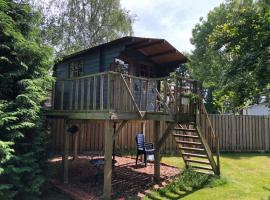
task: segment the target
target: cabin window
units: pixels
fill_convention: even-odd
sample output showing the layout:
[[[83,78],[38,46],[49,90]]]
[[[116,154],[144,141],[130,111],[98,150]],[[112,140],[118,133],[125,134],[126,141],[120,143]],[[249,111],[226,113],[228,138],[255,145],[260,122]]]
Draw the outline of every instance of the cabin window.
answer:
[[[141,64],[140,67],[140,76],[147,77],[152,77],[154,76],[153,67],[149,65],[143,64]]]
[[[80,59],[80,61],[74,61],[69,64],[69,76],[70,78],[74,77],[78,77],[83,75],[83,63]]]

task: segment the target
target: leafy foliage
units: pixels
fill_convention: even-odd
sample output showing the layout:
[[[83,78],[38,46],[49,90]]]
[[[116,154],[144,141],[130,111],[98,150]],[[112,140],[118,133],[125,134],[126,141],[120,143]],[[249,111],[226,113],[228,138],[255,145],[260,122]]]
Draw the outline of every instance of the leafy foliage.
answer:
[[[270,51],[269,53],[270,41],[269,37],[270,31],[269,25],[270,7],[269,2],[265,0],[253,1],[249,0],[245,1],[230,0],[211,11],[206,20],[201,19],[200,23],[193,29],[193,36],[191,41],[195,46],[189,67],[191,75],[202,82],[204,87],[211,90],[208,94],[213,96],[212,108],[214,107],[220,112],[239,112],[243,107],[249,103],[256,103],[270,82],[270,65],[269,61]]]
[[[40,187],[45,179],[44,170],[46,167],[46,159],[47,133],[45,127],[43,127],[44,118],[42,112],[41,106],[46,99],[48,89],[52,80],[50,75],[52,63],[51,57],[52,53],[49,48],[41,45],[39,35],[39,14],[32,11],[30,6],[23,1],[0,0],[0,93],[0,184],[0,199],[12,199],[14,198],[27,199],[40,193]]]
[[[68,54],[97,45],[128,35],[132,34],[132,26],[133,17],[131,17],[128,11],[121,7],[120,0],[71,0],[49,1],[48,6],[44,6],[44,2],[40,3],[40,1],[33,0],[34,4],[45,14],[42,21],[42,38],[44,42],[54,47],[58,56],[60,56]]]

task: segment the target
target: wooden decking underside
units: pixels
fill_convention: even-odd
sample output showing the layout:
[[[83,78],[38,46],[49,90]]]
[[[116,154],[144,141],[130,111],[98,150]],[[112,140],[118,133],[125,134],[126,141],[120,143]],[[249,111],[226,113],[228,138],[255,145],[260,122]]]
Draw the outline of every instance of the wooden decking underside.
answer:
[[[166,113],[158,112],[142,112],[142,117],[140,116],[135,112],[125,112],[103,111],[76,111],[78,112],[70,111],[48,111],[47,113],[47,117],[61,117],[69,119],[83,119],[104,120],[152,120],[165,121],[172,122],[176,121],[181,122],[190,122],[195,120],[195,116],[188,113],[182,113],[178,114],[170,115]]]

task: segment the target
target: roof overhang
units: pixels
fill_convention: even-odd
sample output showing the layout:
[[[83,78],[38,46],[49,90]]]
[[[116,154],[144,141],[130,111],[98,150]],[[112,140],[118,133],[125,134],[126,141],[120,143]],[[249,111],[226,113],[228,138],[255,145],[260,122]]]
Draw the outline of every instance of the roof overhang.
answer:
[[[145,38],[133,37],[131,43],[126,46],[126,49],[136,49],[147,57],[154,62],[158,64],[171,63],[180,63],[178,64],[184,63],[188,61],[188,59],[167,41],[163,39]]]

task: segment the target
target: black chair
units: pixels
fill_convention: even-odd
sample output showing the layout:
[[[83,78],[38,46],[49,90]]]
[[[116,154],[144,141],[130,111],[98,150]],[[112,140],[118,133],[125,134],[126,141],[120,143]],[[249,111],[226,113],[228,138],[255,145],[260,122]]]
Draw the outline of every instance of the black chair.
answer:
[[[145,142],[144,139],[144,135],[141,133],[136,135],[137,152],[136,160],[136,164],[137,166],[138,156],[140,155],[144,155],[144,159],[145,167],[147,166],[147,156],[150,155],[154,155],[155,150],[154,147],[153,143]]]

